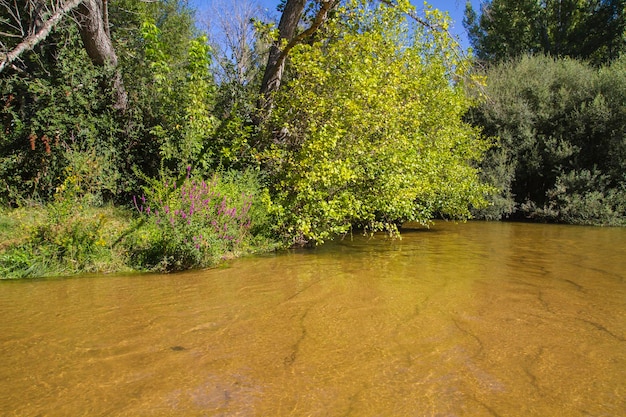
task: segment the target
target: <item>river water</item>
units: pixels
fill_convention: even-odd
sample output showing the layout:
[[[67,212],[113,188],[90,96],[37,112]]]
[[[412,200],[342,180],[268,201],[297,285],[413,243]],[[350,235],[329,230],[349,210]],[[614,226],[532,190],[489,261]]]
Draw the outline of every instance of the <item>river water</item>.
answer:
[[[315,249],[292,251],[237,260],[220,269],[172,275],[103,276],[35,281],[0,282],[0,416],[358,416],[626,416],[626,229],[507,223],[439,223],[428,230],[405,231],[402,241],[355,236]]]

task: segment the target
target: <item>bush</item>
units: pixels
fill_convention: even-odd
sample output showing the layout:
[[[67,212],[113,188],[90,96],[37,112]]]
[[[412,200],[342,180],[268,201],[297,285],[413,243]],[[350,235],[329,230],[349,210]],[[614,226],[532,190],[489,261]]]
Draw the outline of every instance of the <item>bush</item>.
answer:
[[[534,218],[545,220],[575,224],[616,226],[617,225],[626,225],[626,188],[610,188],[609,175],[603,175],[599,171],[579,170],[560,175],[557,179],[555,186],[547,192],[548,201],[542,208],[536,207],[529,202],[527,207],[523,207]]]
[[[126,239],[125,246],[130,254],[132,267],[140,269],[167,272],[212,266],[226,257],[249,251],[254,247],[270,246],[269,240],[262,237],[266,229],[267,213],[260,198],[260,188],[257,176],[250,172],[242,174],[229,173],[223,176],[216,174],[208,180],[192,176],[190,167],[184,181],[167,178],[149,181],[149,185],[144,189],[145,195],[133,198],[133,204],[141,216],[137,230]]]
[[[23,62],[24,71],[3,73],[0,79],[0,181],[0,204],[16,207],[32,200],[44,202],[54,199],[55,190],[63,182],[65,168],[77,162],[80,157],[85,161],[97,155],[89,169],[99,176],[102,192],[110,195],[116,191],[119,144],[115,138],[120,129],[114,117],[112,93],[102,91],[102,87],[112,77],[111,70],[94,66],[88,58],[74,24],[62,22],[50,37],[51,43],[38,45],[33,52],[25,54]]]
[[[500,189],[500,194],[491,198],[491,208],[474,214],[489,219],[512,216],[548,219],[576,223],[616,222],[616,217],[623,216],[613,202],[625,185],[623,173],[626,169],[626,109],[623,104],[626,99],[626,82],[623,77],[626,58],[599,70],[572,59],[557,59],[541,56],[527,57],[495,66],[487,71],[487,85],[484,99],[468,113],[467,120],[482,128],[485,134],[499,138],[499,147],[489,151],[482,165],[483,178]],[[593,208],[604,204],[604,209]]]

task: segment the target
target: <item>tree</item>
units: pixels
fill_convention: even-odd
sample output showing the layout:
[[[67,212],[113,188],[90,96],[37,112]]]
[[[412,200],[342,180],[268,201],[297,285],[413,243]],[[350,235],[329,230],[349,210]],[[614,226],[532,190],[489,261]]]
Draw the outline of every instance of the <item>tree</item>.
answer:
[[[68,0],[64,2],[58,2],[42,0],[27,0],[22,11],[17,2],[11,3],[7,0],[0,0],[0,6],[5,17],[1,20],[2,24],[3,34],[9,38],[20,39],[19,43],[15,45],[0,44],[2,51],[0,66],[0,73],[20,57],[24,52],[32,50],[34,46],[45,39],[59,22],[72,12],[78,24],[79,28],[86,51],[94,64],[102,66],[106,65],[112,67],[117,67],[117,57],[109,34],[107,12],[107,2],[95,0]],[[117,97],[116,108],[124,110],[127,104],[127,96],[122,81],[120,72],[115,75],[113,84]],[[21,17],[25,14],[26,18]]]
[[[2,26],[4,36],[20,40],[18,45],[0,44],[3,51],[2,60],[0,64],[0,73],[8,65],[12,64],[22,54],[31,49],[46,38],[58,23],[69,14],[73,13],[79,25],[82,38],[89,56],[95,64],[117,66],[117,58],[110,37],[107,20],[105,25],[107,13],[107,1],[100,2],[96,0],[68,0],[64,2],[55,2],[43,0],[26,0],[25,4],[12,3],[8,0],[0,0],[0,7],[3,12]]]
[[[78,7],[73,11],[78,14],[59,20],[46,38],[27,50],[0,75],[0,201],[12,206],[31,199],[49,201],[67,176],[80,177],[85,189],[101,200],[110,199],[127,201],[128,193],[136,192],[146,177],[157,176],[160,170],[184,170],[199,153],[198,148],[208,140],[212,132],[213,83],[209,69],[210,58],[205,40],[197,37],[192,11],[181,1],[138,2],[134,0],[118,0],[110,3],[110,39],[115,47],[115,55],[102,54],[97,66],[89,56],[80,33],[90,12]],[[37,32],[58,2],[30,2],[34,9],[20,9],[21,21],[11,20],[12,26],[2,26],[3,32],[12,30],[16,37],[1,37],[5,47],[11,49],[20,43],[24,36]],[[119,75],[123,76],[125,90],[129,93],[127,110],[123,113],[114,109],[119,100],[111,84]],[[150,22],[154,23],[153,32],[141,30]],[[102,30],[106,27],[105,13],[101,12]],[[36,10],[37,3],[48,7]],[[152,44],[147,38],[153,33]]]
[[[396,234],[398,225],[406,221],[428,224],[434,216],[461,218],[469,217],[469,207],[481,205],[489,188],[480,183],[475,164],[489,145],[478,132],[460,120],[470,103],[462,87],[462,79],[470,64],[455,51],[456,44],[446,31],[431,31],[429,27],[447,27],[447,23],[436,9],[427,11],[424,25],[407,20],[407,12],[413,9],[406,3],[401,7],[373,6],[357,1],[349,1],[326,26],[325,36],[311,43],[296,45],[291,52],[292,77],[285,88],[276,93],[271,129],[282,134],[265,153],[265,162],[273,177],[274,210],[277,214],[279,231],[299,244],[308,241],[321,242],[353,227],[362,227],[371,232],[383,230]]]
[[[514,0],[492,0],[484,3],[479,17],[473,9],[470,2],[466,3],[464,24],[469,35],[470,41],[479,59],[489,62],[498,62],[524,54],[543,53],[561,57],[565,56],[590,60],[595,64],[601,64],[616,59],[626,48],[626,0]]]
[[[622,57],[599,70],[579,61],[567,58],[558,59],[542,56],[526,57],[492,66],[486,72],[488,83],[485,88],[486,98],[468,112],[468,120],[484,130],[485,134],[499,137],[499,146],[488,152],[483,167],[485,179],[501,188],[501,193],[490,200],[494,203],[479,216],[497,219],[503,217],[531,217],[573,223],[613,224],[626,222],[626,185],[624,175],[626,168],[626,123],[624,103],[626,96],[626,82],[623,75],[626,59]]]
[[[485,61],[499,61],[509,57],[514,57],[526,53],[534,53],[539,51],[541,47],[540,36],[541,8],[538,0],[522,0],[518,1],[494,0],[483,4],[480,17],[474,11],[470,2],[466,3],[464,24],[469,35],[469,39],[478,59]]]
[[[112,67],[117,66],[118,59],[113,46],[108,26],[108,17],[105,19],[108,14],[107,5],[107,1],[89,0],[83,0],[78,6],[76,15],[80,30],[81,36],[87,52],[93,63],[97,65],[108,65]]]
[[[301,32],[296,32],[304,12],[307,0],[286,0],[278,27],[278,36],[270,48],[269,54],[260,90],[259,113],[258,124],[270,113],[273,106],[273,94],[279,89],[283,76],[286,60],[290,50],[314,34],[327,19],[329,12],[339,5],[340,0],[317,0],[314,5],[316,11],[309,27]]]
[[[274,28],[272,23],[264,23],[269,19],[258,5],[249,0],[234,2],[225,1],[213,2],[213,7],[204,19],[214,58],[214,70],[216,81],[215,103],[214,112],[219,118],[218,125],[207,147],[219,166],[225,169],[244,169],[252,165],[257,165],[252,144],[255,142],[257,132],[255,122],[259,116],[257,108],[261,83]]]

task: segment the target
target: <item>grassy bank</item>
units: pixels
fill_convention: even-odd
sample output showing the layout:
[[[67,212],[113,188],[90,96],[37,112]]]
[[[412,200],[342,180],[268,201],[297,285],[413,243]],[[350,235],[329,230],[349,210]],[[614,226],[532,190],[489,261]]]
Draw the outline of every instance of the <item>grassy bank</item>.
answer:
[[[133,271],[171,272],[180,270],[212,267],[224,260],[248,254],[273,250],[280,244],[271,239],[268,224],[269,218],[263,202],[263,193],[254,177],[244,176],[226,178],[215,176],[207,180],[189,177],[178,183],[165,180],[155,181],[145,188],[143,194],[133,198],[132,206],[122,207],[84,203],[93,200],[80,192],[79,188],[64,187],[50,204],[0,210],[0,278],[5,279],[63,276],[90,273],[103,273]]]

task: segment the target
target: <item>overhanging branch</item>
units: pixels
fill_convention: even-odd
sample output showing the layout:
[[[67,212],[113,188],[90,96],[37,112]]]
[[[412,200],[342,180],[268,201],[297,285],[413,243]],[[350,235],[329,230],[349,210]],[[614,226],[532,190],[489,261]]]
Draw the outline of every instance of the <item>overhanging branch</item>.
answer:
[[[290,50],[297,45],[310,36],[314,34],[325,21],[330,11],[339,4],[339,0],[328,0],[323,2],[311,26],[299,34],[288,42],[281,52],[280,61],[284,62]]]
[[[82,0],[70,0],[62,5],[35,33],[27,37],[12,50],[5,54],[0,56],[0,73],[8,66],[16,60],[25,52],[33,49],[37,44],[45,39],[56,25],[61,21],[64,16],[77,7],[84,1]]]

